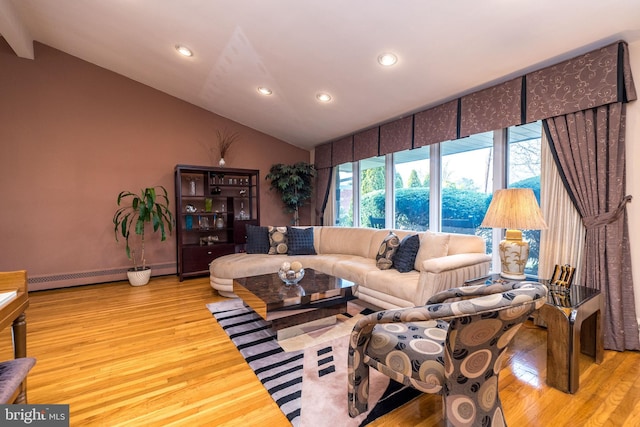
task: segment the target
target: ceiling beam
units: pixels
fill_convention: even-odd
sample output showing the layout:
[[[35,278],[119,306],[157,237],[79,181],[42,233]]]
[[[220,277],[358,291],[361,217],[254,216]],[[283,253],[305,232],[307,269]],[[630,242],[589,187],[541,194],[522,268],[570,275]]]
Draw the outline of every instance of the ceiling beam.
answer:
[[[30,59],[34,59],[34,53],[33,40],[28,30],[18,15],[11,0],[0,0],[0,33],[19,57]]]

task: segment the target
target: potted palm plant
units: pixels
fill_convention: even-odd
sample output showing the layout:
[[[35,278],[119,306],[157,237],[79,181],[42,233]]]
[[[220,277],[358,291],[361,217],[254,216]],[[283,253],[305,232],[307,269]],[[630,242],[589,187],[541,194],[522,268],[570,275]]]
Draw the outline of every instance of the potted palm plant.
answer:
[[[162,186],[144,188],[140,194],[124,191],[120,192],[117,199],[118,208],[113,217],[114,230],[116,242],[121,235],[125,240],[125,248],[127,256],[133,263],[133,267],[127,273],[131,285],[138,286],[147,284],[151,275],[151,268],[146,266],[145,251],[145,229],[148,224],[152,224],[153,232],[161,231],[161,241],[166,240],[166,233],[171,234],[174,222],[173,216],[169,208],[169,199],[166,189]],[[135,250],[131,248],[130,239],[132,232],[140,238],[140,250],[138,258]]]
[[[315,175],[315,167],[311,164],[304,162],[299,162],[293,165],[277,164],[271,166],[269,174],[265,178],[271,181],[271,188],[280,193],[286,211],[293,214],[293,225],[299,225],[299,210],[312,195],[312,182]]]

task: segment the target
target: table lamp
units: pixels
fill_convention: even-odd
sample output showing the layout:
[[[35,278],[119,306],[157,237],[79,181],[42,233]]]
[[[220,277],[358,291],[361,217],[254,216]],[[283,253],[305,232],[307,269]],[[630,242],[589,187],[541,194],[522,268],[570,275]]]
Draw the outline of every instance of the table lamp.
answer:
[[[507,228],[505,239],[499,243],[499,252],[501,263],[501,277],[516,280],[525,280],[524,270],[529,256],[529,243],[522,240],[522,229],[534,230],[541,229],[547,229],[547,225],[544,219],[532,189],[528,188],[513,188],[496,190],[482,223],[480,227]]]

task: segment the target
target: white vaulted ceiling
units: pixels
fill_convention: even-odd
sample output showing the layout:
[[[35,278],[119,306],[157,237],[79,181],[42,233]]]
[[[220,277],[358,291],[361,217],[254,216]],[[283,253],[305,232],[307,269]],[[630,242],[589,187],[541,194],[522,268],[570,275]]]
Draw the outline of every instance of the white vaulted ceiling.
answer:
[[[300,147],[307,148],[434,105],[622,39],[631,42],[640,40],[640,0],[448,0],[51,0],[0,0],[0,33],[20,57],[33,56],[32,41],[40,42]],[[385,51],[397,54],[398,64],[384,69],[376,58]],[[176,43],[188,46],[195,54],[190,58],[181,57],[175,50]],[[328,91],[333,99],[324,105],[316,100],[317,92]],[[266,97],[257,92],[259,86],[269,87],[274,93]]]

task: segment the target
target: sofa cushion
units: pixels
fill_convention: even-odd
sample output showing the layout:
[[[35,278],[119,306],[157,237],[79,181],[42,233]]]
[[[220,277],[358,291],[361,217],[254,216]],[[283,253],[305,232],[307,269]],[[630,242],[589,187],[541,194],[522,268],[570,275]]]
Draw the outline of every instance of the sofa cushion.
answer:
[[[283,227],[269,226],[268,229],[269,234],[270,248],[268,254],[271,255],[282,254],[286,254],[288,250],[287,231],[287,227]]]
[[[316,228],[321,229],[319,244],[316,248],[317,254],[333,254],[354,255],[363,257],[367,257],[374,260],[380,243],[382,240],[382,236],[372,251],[370,247],[372,241],[372,237],[376,231],[380,231],[384,235],[388,234],[388,231],[382,230],[376,230],[368,228],[325,226]]]
[[[235,253],[216,258],[211,262],[210,267],[211,273],[215,272],[215,277],[220,278],[230,279],[276,272],[282,263],[282,257],[277,257],[266,254],[257,254]]]
[[[270,248],[270,244],[268,228],[263,226],[258,226],[247,224],[246,227],[246,232],[247,240],[245,249],[247,254],[267,254]]]
[[[416,256],[415,263],[415,270],[421,270],[422,263],[426,260],[433,258],[447,256],[448,252],[448,246],[450,235],[446,233],[435,233],[428,230],[423,232],[420,241],[420,247]]]
[[[406,273],[401,273],[394,269],[384,270],[373,269],[368,272],[365,279],[365,287],[370,290],[389,295],[400,300],[409,301],[413,302],[421,292],[419,286],[419,280],[420,272],[413,270]]]
[[[465,253],[486,253],[486,246],[487,242],[480,236],[451,233],[449,235],[448,250],[447,255],[451,255]]]
[[[348,280],[360,285],[364,285],[366,280],[367,274],[372,271],[379,271],[376,267],[376,263],[373,259],[356,256],[341,256],[341,259],[335,261],[334,265],[332,267],[331,274],[335,276]]]
[[[420,239],[419,235],[415,234],[413,235],[409,235],[403,238],[393,258],[393,267],[401,273],[405,273],[414,269],[416,256],[420,246]]]
[[[378,268],[382,270],[386,270],[391,268],[393,264],[393,259],[394,255],[400,244],[398,236],[393,233],[394,232],[390,232],[383,240],[379,247],[378,252],[376,258],[376,264]]]
[[[314,231],[312,227],[306,228],[287,227],[288,255],[316,255],[316,252],[314,248]]]

